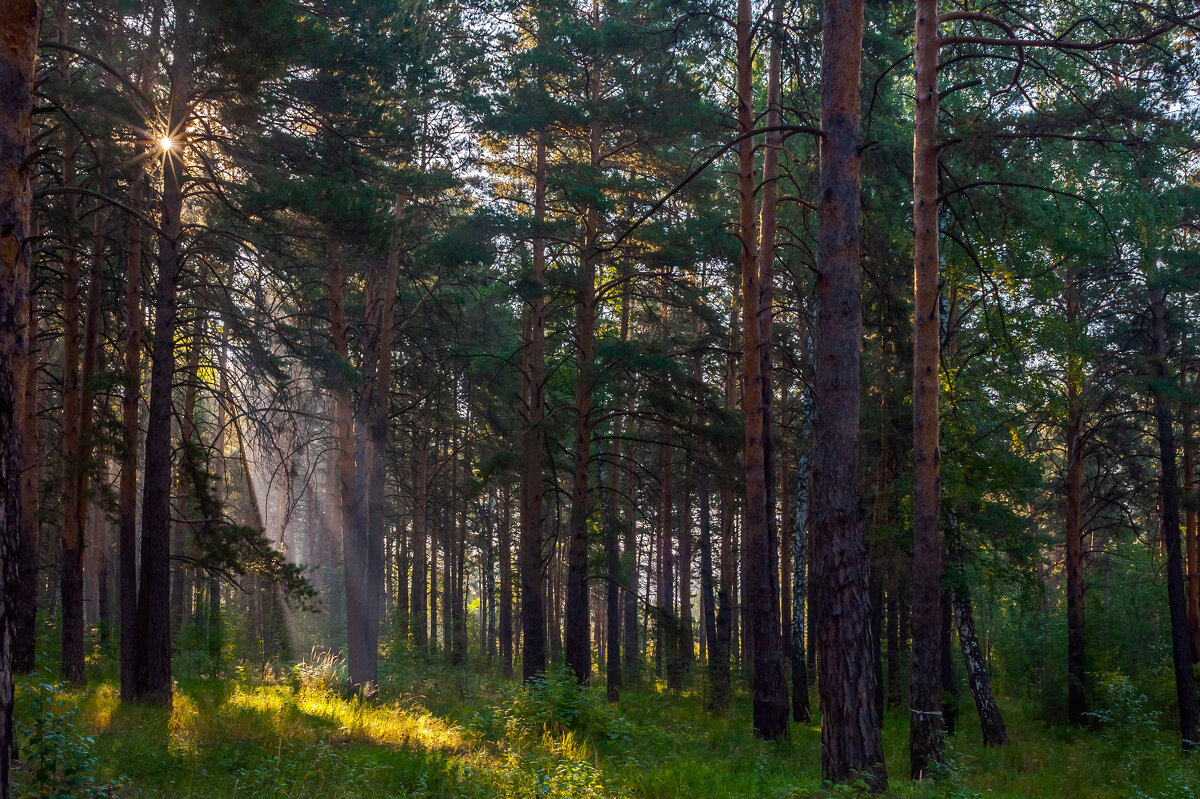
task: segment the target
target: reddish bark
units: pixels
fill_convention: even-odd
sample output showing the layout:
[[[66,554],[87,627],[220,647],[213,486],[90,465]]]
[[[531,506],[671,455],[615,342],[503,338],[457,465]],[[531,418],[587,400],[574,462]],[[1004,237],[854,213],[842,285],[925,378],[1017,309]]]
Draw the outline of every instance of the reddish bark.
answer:
[[[21,468],[20,425],[14,412],[18,405],[18,382],[25,367],[29,349],[28,330],[24,317],[27,312],[31,261],[30,235],[32,194],[27,156],[31,145],[34,70],[40,14],[37,2],[19,0],[9,3],[0,18],[0,126],[0,485],[5,486],[0,511],[0,578],[5,589],[0,599],[0,799],[10,797],[10,766],[13,747],[13,650],[15,626],[14,587],[20,578],[21,492],[10,489],[18,483]]]
[[[860,269],[860,87],[864,2],[839,2],[824,2],[822,43],[821,146],[818,215],[818,258],[813,345],[815,375],[813,425],[812,502],[812,621],[817,645],[822,733],[822,774],[832,782],[863,778],[875,789],[887,788],[880,729],[874,706],[874,672],[871,666],[869,562],[863,521],[856,491],[858,476],[861,338]]]

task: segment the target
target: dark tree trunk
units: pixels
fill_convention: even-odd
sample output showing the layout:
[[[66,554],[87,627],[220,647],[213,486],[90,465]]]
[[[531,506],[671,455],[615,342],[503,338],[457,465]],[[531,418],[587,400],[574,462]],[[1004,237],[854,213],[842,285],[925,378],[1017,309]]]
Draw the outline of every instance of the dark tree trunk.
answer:
[[[526,395],[528,399],[527,423],[522,436],[521,530],[519,560],[521,588],[522,656],[522,676],[525,683],[543,673],[546,667],[546,624],[544,603],[545,587],[542,533],[542,496],[544,441],[545,325],[545,242],[540,227],[544,223],[546,203],[545,194],[546,153],[545,132],[538,131],[535,142],[535,223],[540,226],[533,241],[533,292],[530,298],[530,335],[526,350]]]
[[[683,674],[679,656],[679,620],[674,611],[674,555],[673,546],[674,518],[673,495],[673,465],[672,448],[665,442],[660,445],[661,467],[661,500],[658,524],[659,528],[658,547],[657,622],[656,663],[665,660],[668,689],[675,692],[682,690]],[[669,432],[664,428],[663,436]]]
[[[720,492],[721,538],[720,562],[721,573],[717,597],[714,646],[710,655],[711,691],[708,704],[711,710],[724,711],[729,707],[731,691],[730,658],[732,653],[735,554],[733,540],[734,518],[735,509],[732,479],[727,468],[719,472]],[[731,413],[736,404],[735,389],[735,354],[738,348],[738,305],[735,300],[731,309],[728,352],[724,380],[724,408]],[[721,462],[726,463],[732,461],[732,454],[725,448]]]
[[[0,494],[0,578],[5,589],[0,601],[0,799],[10,798],[10,767],[13,748],[13,654],[17,609],[13,603],[16,585],[21,578],[19,552],[21,544],[22,492],[13,490],[21,477],[21,422],[14,413],[21,401],[18,395],[21,374],[26,373],[29,354],[28,296],[31,274],[31,208],[32,190],[27,155],[30,151],[34,77],[40,16],[38,3],[21,0],[8,4],[0,21],[0,70],[6,83],[0,94],[0,484],[6,488]]]
[[[576,289],[576,311],[575,347],[576,355],[575,409],[576,414],[571,505],[569,518],[565,623],[565,659],[580,684],[587,684],[590,680],[591,660],[588,605],[587,529],[591,440],[594,428],[593,411],[595,329],[596,304],[595,281],[600,262],[599,239],[600,212],[597,202],[589,202],[584,218],[584,238]],[[598,173],[601,162],[602,128],[598,119],[591,123],[589,135],[590,163],[594,174]],[[599,97],[598,74],[593,68],[589,89],[590,96]]]
[[[620,647],[621,639],[621,600],[622,568],[620,546],[621,517],[620,510],[624,484],[622,463],[624,416],[617,416],[613,430],[613,450],[608,473],[608,484],[607,507],[604,523],[605,536],[604,549],[606,578],[604,627],[605,637],[606,696],[609,703],[618,701],[622,680]]]
[[[1193,663],[1200,663],[1200,536],[1197,529],[1196,493],[1193,420],[1194,409],[1186,379],[1186,370],[1181,369],[1181,386],[1185,395],[1181,411],[1184,463],[1183,488],[1189,500],[1185,506],[1185,537],[1184,546],[1186,560],[1188,622]]]
[[[426,617],[427,575],[428,497],[429,442],[426,436],[419,433],[415,436],[414,445],[415,454],[412,547],[412,558],[411,631],[414,646],[418,653],[423,655],[428,653],[428,622]]]
[[[39,501],[39,418],[37,409],[39,348],[37,344],[39,322],[35,295],[27,279],[25,285],[29,289],[24,318],[18,321],[18,328],[24,330],[27,347],[23,362],[18,360],[19,376],[17,406],[14,413],[19,430],[18,458],[20,481],[19,539],[17,545],[18,581],[11,600],[14,608],[13,668],[16,673],[31,674],[36,664],[36,624],[40,528],[38,515]]]
[[[768,471],[769,428],[766,379],[762,366],[769,357],[763,337],[763,281],[758,230],[754,217],[755,205],[754,142],[748,135],[739,146],[739,221],[742,250],[741,262],[743,334],[743,407],[745,422],[746,513],[743,534],[744,593],[748,633],[753,649],[753,728],[756,736],[772,741],[789,737],[787,690],[783,673],[774,565],[771,536],[773,510],[768,478],[773,478],[773,463]],[[752,60],[753,44],[752,16],[749,0],[739,0],[737,30],[738,133],[745,135],[753,128]],[[767,198],[768,186],[773,192],[776,182],[764,179],[764,243],[769,239],[773,259],[774,219],[774,197]],[[777,163],[777,148],[768,146],[767,157]]]
[[[78,684],[86,683],[84,660],[83,575],[83,552],[86,529],[86,503],[79,493],[86,471],[86,464],[80,461],[81,449],[80,419],[81,399],[79,363],[80,274],[76,223],[79,213],[77,196],[69,192],[65,199],[66,220],[64,226],[61,266],[62,272],[62,513],[59,584],[61,600],[61,641],[60,676],[63,681]],[[63,187],[69,191],[75,187],[77,147],[74,128],[63,126],[61,178]],[[68,44],[69,11],[65,2],[56,4],[55,21],[58,42]],[[68,52],[59,50],[57,67],[59,80],[64,89],[70,84],[71,68]]]
[[[860,85],[864,12],[862,0],[839,2],[824,2],[822,42],[821,141],[818,216],[818,250],[813,344],[814,382],[812,504],[813,623],[820,656],[818,661],[822,738],[822,775],[836,783],[862,777],[876,790],[887,788],[880,727],[874,711],[874,672],[871,666],[869,564],[864,525],[856,490],[858,476],[861,338],[860,269]]]
[[[952,648],[952,637],[954,625],[951,591],[948,586],[944,586],[941,591],[939,604],[940,612],[940,623],[939,627],[940,645],[938,670],[940,677],[941,699],[941,713],[943,721],[942,733],[952,736],[956,732],[959,692],[957,679],[953,665]]]
[[[180,242],[188,108],[187,59],[182,47],[178,45],[171,71],[169,132],[176,144],[163,155],[163,190],[159,248],[159,272],[155,300],[155,325],[153,337],[150,398],[147,426],[142,509],[141,562],[135,632],[135,699],[169,705],[172,692],[169,598],[170,599],[171,398],[175,368],[176,297],[181,267]],[[175,22],[178,29],[188,24],[186,10],[176,9],[181,17]],[[184,34],[177,30],[180,42]]]
[[[1162,386],[1168,378],[1167,369],[1166,316],[1164,291],[1156,287],[1150,290],[1150,307],[1154,380],[1151,384],[1158,435],[1160,466],[1162,527],[1167,555],[1167,582],[1171,629],[1173,662],[1177,693],[1182,749],[1187,752],[1195,751],[1200,743],[1197,730],[1199,713],[1190,648],[1180,530],[1178,485],[1173,422],[1169,401]]]
[[[1076,357],[1070,356],[1071,367],[1067,376],[1066,484],[1065,539],[1065,560],[1067,603],[1068,722],[1077,726],[1084,724],[1087,707],[1087,678],[1085,662],[1085,630],[1084,607],[1082,503],[1083,487],[1083,457],[1081,447],[1082,414],[1079,383],[1077,378],[1079,363]]]
[[[793,522],[793,533],[792,594],[796,598],[791,621],[792,716],[794,722],[806,723],[812,719],[809,698],[809,682],[805,646],[806,613],[805,600],[808,594],[807,579],[810,495],[810,461],[807,449],[811,447],[811,437],[807,431],[811,422],[811,399],[806,389],[802,405],[801,417],[802,433],[802,450],[798,461]]]

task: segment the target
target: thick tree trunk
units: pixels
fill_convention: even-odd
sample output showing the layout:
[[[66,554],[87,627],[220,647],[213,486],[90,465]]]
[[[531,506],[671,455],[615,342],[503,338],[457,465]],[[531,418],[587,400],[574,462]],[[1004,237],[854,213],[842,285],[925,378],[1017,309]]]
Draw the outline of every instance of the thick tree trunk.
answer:
[[[937,128],[938,106],[937,63],[939,50],[936,0],[918,0],[916,12],[916,103],[914,137],[914,376],[913,399],[914,471],[913,482],[913,622],[912,667],[910,677],[910,769],[913,779],[922,779],[943,756],[942,690],[938,678],[942,656],[941,607],[943,545],[939,521],[940,497],[939,411],[938,407],[940,336],[938,292],[939,275],[937,189],[938,181]]]
[[[180,242],[188,108],[187,57],[182,45],[178,44],[171,69],[169,132],[176,145],[163,155],[163,190],[160,226],[158,284],[156,288],[150,398],[147,426],[142,512],[140,585],[137,599],[135,663],[135,698],[145,701],[170,704],[172,689],[169,596],[170,584],[171,440],[171,398],[175,369],[176,298],[181,266]],[[188,24],[186,10],[176,23],[177,28]],[[179,43],[185,35],[177,29]]]
[[[13,747],[13,651],[16,626],[15,587],[21,578],[18,554],[21,545],[22,493],[12,489],[19,483],[21,466],[21,423],[14,413],[20,402],[18,395],[20,377],[27,369],[29,327],[26,323],[32,256],[30,244],[32,190],[27,155],[30,151],[34,74],[40,16],[38,3],[21,0],[9,4],[0,19],[0,73],[5,74],[5,88],[0,93],[0,485],[4,486],[0,511],[0,580],[5,588],[0,601],[0,799],[10,798],[10,766]]]
[[[767,474],[767,392],[763,365],[769,354],[764,352],[762,309],[764,298],[755,210],[754,144],[750,136],[741,141],[738,160],[739,218],[742,247],[743,385],[743,407],[745,426],[746,509],[743,548],[745,606],[753,650],[753,728],[756,736],[770,741],[789,737],[787,692],[783,674],[776,591],[771,533],[773,512]],[[753,99],[751,78],[753,43],[752,18],[749,0],[738,0],[737,63],[738,129],[741,136],[753,129]],[[774,200],[766,195],[775,188],[774,179],[764,182],[764,243],[770,237],[770,256],[773,260]],[[767,147],[768,160],[777,159],[777,148]]]
[[[874,789],[886,789],[881,732],[874,710],[874,673],[871,667],[869,564],[863,520],[857,498],[859,435],[861,337],[860,270],[860,85],[864,12],[862,0],[839,2],[824,2],[822,43],[821,146],[818,216],[818,258],[813,345],[815,375],[813,420],[812,509],[813,624],[820,656],[818,661],[822,736],[822,772],[825,779],[838,782],[863,777]]]
[[[1181,545],[1176,452],[1171,408],[1162,386],[1168,378],[1166,360],[1167,356],[1165,299],[1163,289],[1155,287],[1150,290],[1150,305],[1153,369],[1155,381],[1151,383],[1157,427],[1160,460],[1161,502],[1162,527],[1167,555],[1167,582],[1173,658],[1182,746],[1183,751],[1195,751],[1200,744],[1197,728],[1199,714],[1194,675],[1192,668],[1186,604],[1183,556]]]
[[[522,676],[525,683],[543,673],[546,667],[545,573],[543,562],[542,523],[542,494],[544,449],[545,317],[545,240],[540,229],[545,221],[546,199],[546,134],[540,130],[535,137],[534,204],[535,223],[538,227],[533,242],[532,295],[530,299],[530,335],[526,350],[526,394],[528,401],[526,425],[522,437],[523,468],[521,490],[521,527],[519,561],[521,586],[522,658]]]

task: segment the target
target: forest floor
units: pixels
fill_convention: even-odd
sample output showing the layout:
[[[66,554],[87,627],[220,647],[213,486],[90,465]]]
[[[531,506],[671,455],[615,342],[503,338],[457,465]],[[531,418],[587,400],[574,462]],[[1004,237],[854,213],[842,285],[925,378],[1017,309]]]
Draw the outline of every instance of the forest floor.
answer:
[[[561,674],[536,691],[524,692],[495,673],[411,662],[381,664],[381,687],[374,699],[346,698],[334,688],[334,664],[326,662],[265,678],[248,676],[180,681],[172,709],[120,705],[115,680],[98,667],[87,690],[63,690],[36,676],[18,680],[18,722],[22,735],[15,796],[148,797],[373,797],[755,797],[857,796],[856,786],[821,788],[819,761],[820,733],[816,725],[793,725],[790,743],[757,742],[751,735],[748,697],[740,694],[730,717],[706,714],[700,692],[669,695],[649,686],[623,692],[620,705],[608,706],[599,687],[578,693]],[[1004,704],[1011,743],[1002,749],[983,749],[970,705],[961,708],[960,733],[951,740],[949,766],[938,779],[914,783],[907,778],[907,729],[903,712],[888,712],[885,723],[885,745],[892,797],[1200,797],[1200,757],[1185,758],[1141,709],[1126,707],[1105,731],[1072,731],[1044,726],[1026,707]]]

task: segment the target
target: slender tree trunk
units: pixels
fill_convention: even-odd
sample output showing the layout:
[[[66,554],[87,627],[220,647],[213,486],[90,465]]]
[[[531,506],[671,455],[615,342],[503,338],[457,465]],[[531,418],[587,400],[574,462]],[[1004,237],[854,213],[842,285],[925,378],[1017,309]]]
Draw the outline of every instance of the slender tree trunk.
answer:
[[[960,646],[972,694],[980,721],[984,746],[1004,746],[1007,742],[1007,735],[1004,723],[992,689],[985,657],[979,642],[975,626],[969,588],[966,578],[961,541],[955,533],[953,560],[958,571],[951,590],[956,612]]]
[[[523,469],[521,491],[521,528],[519,562],[521,583],[522,646],[522,675],[524,683],[543,673],[546,667],[546,625],[544,601],[545,589],[542,531],[542,493],[544,448],[545,318],[545,241],[540,227],[545,223],[546,133],[540,130],[535,137],[534,204],[535,223],[538,227],[533,242],[533,292],[530,298],[530,336],[527,346],[527,379],[528,415],[522,438]]]
[[[1065,527],[1066,544],[1065,558],[1067,606],[1068,722],[1077,726],[1084,724],[1087,707],[1087,678],[1085,662],[1085,629],[1084,606],[1082,504],[1083,484],[1083,458],[1081,446],[1082,411],[1080,395],[1080,364],[1078,358],[1071,354],[1066,378],[1067,404],[1066,452],[1067,472]]]
[[[805,648],[806,616],[805,600],[808,595],[807,570],[809,559],[808,555],[811,466],[809,454],[811,447],[812,398],[807,386],[802,397],[800,417],[801,434],[792,525],[793,529],[792,592],[795,601],[791,623],[792,711],[792,720],[804,724],[811,720],[809,696],[809,680]]]
[[[119,530],[118,593],[121,632],[120,651],[121,700],[130,701],[136,697],[136,657],[135,634],[137,610],[137,481],[143,318],[141,298],[142,279],[143,227],[139,216],[143,210],[147,179],[143,157],[134,158],[133,173],[130,178],[129,205],[135,213],[130,217],[126,250],[124,301],[125,334],[123,364],[126,383],[122,397],[122,461],[118,497]],[[143,56],[140,80],[143,93],[149,95],[162,18],[162,3],[154,3],[151,37]]]
[[[18,459],[20,480],[19,538],[17,548],[18,580],[12,601],[14,610],[13,665],[15,673],[31,674],[36,664],[36,623],[40,527],[38,515],[39,501],[39,461],[38,370],[40,349],[37,343],[39,323],[36,297],[29,282],[29,269],[21,277],[23,287],[28,289],[24,317],[18,320],[18,327],[26,337],[26,355],[16,364],[19,369],[18,405],[14,412],[19,431]]]
[[[80,460],[80,420],[81,398],[79,365],[80,273],[76,224],[79,214],[77,197],[69,191],[76,186],[76,147],[75,130],[68,125],[63,127],[61,179],[64,188],[68,190],[65,200],[66,219],[63,232],[62,263],[62,482],[63,488],[60,557],[61,627],[60,677],[63,681],[78,684],[86,683],[84,662],[83,573],[83,552],[86,523],[85,503],[78,493],[87,467]],[[58,2],[55,11],[56,36],[60,43],[68,44],[69,11],[65,2]],[[65,51],[59,51],[57,59],[58,78],[65,91],[71,79],[70,55]]]
[[[914,433],[913,578],[913,638],[910,683],[910,768],[913,779],[922,779],[942,757],[942,692],[938,677],[942,646],[940,601],[942,586],[942,544],[939,520],[940,500],[939,412],[938,407],[940,337],[938,287],[939,276],[937,190],[938,181],[937,130],[938,104],[937,65],[939,51],[936,0],[918,0],[916,14],[916,106],[914,136],[914,247],[915,275],[913,426]]]
[[[21,423],[14,413],[19,404],[18,390],[21,373],[26,372],[30,346],[26,319],[32,255],[30,244],[32,190],[27,155],[30,151],[34,77],[40,17],[39,3],[20,0],[8,4],[0,22],[0,70],[5,76],[5,88],[0,93],[0,485],[4,486],[0,516],[0,576],[5,590],[0,602],[0,799],[10,798],[10,763],[14,747],[13,704],[13,653],[17,611],[12,600],[21,574],[18,554],[21,546],[22,492],[15,490],[21,471]]]
[[[135,633],[135,696],[142,701],[170,704],[172,691],[169,595],[170,590],[171,398],[175,369],[176,298],[181,266],[180,239],[187,143],[186,130],[188,111],[187,53],[182,44],[191,13],[186,8],[176,6],[177,45],[170,71],[169,131],[175,145],[163,155],[163,190],[160,226],[158,284],[156,288],[150,399],[147,427],[142,509],[141,562]]]
[[[608,702],[618,702],[622,679],[620,649],[621,629],[621,587],[623,583],[620,547],[620,531],[621,525],[620,508],[624,482],[621,476],[624,472],[621,460],[623,449],[624,417],[618,415],[614,423],[613,434],[613,450],[609,472],[604,550],[606,575],[604,628],[605,632],[606,695]],[[623,294],[622,305],[626,301]]]
[[[863,520],[856,491],[858,476],[861,338],[860,269],[860,84],[864,14],[863,1],[824,2],[822,43],[821,140],[818,222],[818,260],[813,338],[814,386],[812,488],[813,623],[820,657],[818,662],[822,736],[822,772],[825,779],[838,782],[861,777],[876,790],[887,788],[879,722],[874,710],[874,672],[871,666],[869,563]]]
[[[428,495],[428,474],[430,449],[428,436],[418,433],[413,441],[415,454],[412,547],[412,559],[411,630],[414,647],[420,655],[428,655],[428,622],[426,617],[427,577]]]
[[[682,691],[683,673],[679,655],[679,620],[674,610],[674,569],[675,563],[673,547],[674,518],[673,495],[673,465],[672,448],[665,440],[669,431],[663,428],[664,441],[660,447],[660,459],[662,480],[659,517],[657,606],[658,636],[656,651],[658,660],[665,660],[668,690]]]
[[[1163,289],[1155,287],[1150,292],[1153,373],[1156,380],[1151,383],[1158,434],[1160,456],[1161,508],[1163,532],[1167,555],[1167,581],[1173,657],[1182,745],[1183,751],[1195,751],[1200,743],[1197,730],[1199,713],[1194,674],[1192,668],[1186,604],[1183,557],[1180,538],[1178,486],[1173,422],[1169,401],[1161,386],[1168,378],[1166,360],[1167,356],[1165,299]]]
[[[721,574],[718,590],[715,623],[715,644],[710,656],[711,686],[709,705],[711,710],[724,711],[729,707],[731,690],[730,659],[732,650],[735,579],[735,556],[733,538],[735,506],[732,481],[727,469],[720,472],[721,544],[720,556]],[[738,315],[738,304],[735,299],[730,310],[729,345],[723,386],[725,411],[732,412],[735,406],[735,356],[739,328]],[[733,454],[726,451],[723,461],[728,462]]]
[[[499,561],[500,577],[499,584],[500,600],[499,623],[499,644],[500,656],[503,663],[505,677],[511,677],[513,673],[513,611],[511,529],[511,505],[508,482],[504,488],[502,512],[503,516],[502,523],[499,533]]]
[[[587,552],[588,483],[591,445],[594,423],[592,416],[594,382],[595,315],[596,311],[595,279],[600,262],[599,239],[600,212],[597,202],[590,201],[584,216],[584,239],[576,290],[577,317],[575,334],[576,364],[575,404],[576,418],[573,473],[568,546],[565,627],[565,660],[581,685],[590,682],[591,655],[589,639]],[[594,174],[598,174],[601,162],[602,128],[599,120],[592,120],[589,136],[590,164]],[[592,97],[599,97],[599,76],[593,64],[589,92]]]

